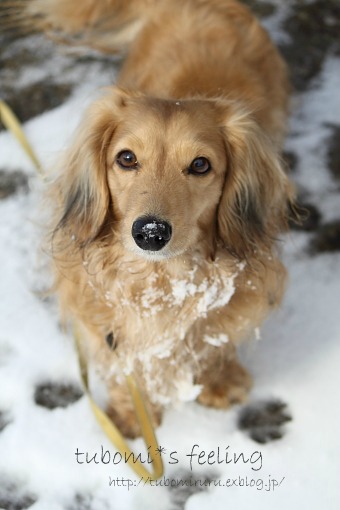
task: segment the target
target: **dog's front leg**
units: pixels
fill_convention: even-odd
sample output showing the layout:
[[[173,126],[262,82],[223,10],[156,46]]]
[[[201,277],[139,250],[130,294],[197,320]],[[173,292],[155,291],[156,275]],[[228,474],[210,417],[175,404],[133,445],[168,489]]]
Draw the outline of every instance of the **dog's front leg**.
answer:
[[[120,385],[114,383],[109,389],[109,402],[107,408],[107,413],[124,436],[130,438],[135,438],[141,435],[141,431],[138,422],[133,404],[127,383]],[[151,421],[154,427],[156,427],[161,423],[162,413],[161,408],[152,404],[144,399],[144,401],[147,407]]]
[[[107,389],[107,399],[105,410],[109,417],[125,437],[130,438],[135,438],[141,435],[141,433],[128,383],[122,371],[124,355],[120,359],[116,352],[120,347],[115,334],[111,333],[105,335],[105,331],[90,324],[85,325],[80,323],[78,325],[78,331],[82,340],[82,349],[88,360],[94,360],[96,368],[100,376],[103,374]],[[162,414],[162,407],[152,404],[149,400],[143,386],[143,379],[138,373],[134,373],[141,392],[152,423],[154,427],[160,425]]]
[[[231,405],[245,401],[252,384],[252,379],[245,368],[241,366],[237,358],[237,350],[236,346],[239,342],[239,335],[241,328],[237,316],[228,320],[226,313],[217,313],[212,312],[203,324],[198,324],[194,332],[194,336],[199,339],[199,349],[201,352],[200,360],[195,376],[195,383],[203,386],[200,394],[197,399],[201,404],[211,407],[218,408],[227,408]]]
[[[231,358],[227,356],[221,359],[214,355],[211,360],[211,363],[197,376],[196,380],[197,384],[201,384],[203,387],[197,401],[205,406],[223,409],[227,408],[231,405],[245,401],[252,384],[252,380],[246,369],[240,365],[236,357]]]

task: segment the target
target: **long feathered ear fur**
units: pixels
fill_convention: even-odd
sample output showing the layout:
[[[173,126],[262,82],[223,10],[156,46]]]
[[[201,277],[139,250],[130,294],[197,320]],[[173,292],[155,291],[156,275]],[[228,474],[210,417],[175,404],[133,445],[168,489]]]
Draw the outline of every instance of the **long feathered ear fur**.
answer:
[[[54,237],[62,238],[66,241],[72,239],[78,248],[84,248],[100,238],[109,215],[113,215],[113,210],[107,182],[107,167],[106,158],[107,148],[113,136],[117,123],[118,111],[124,100],[124,92],[115,90],[109,94],[93,103],[84,116],[75,139],[70,149],[66,152],[62,165],[62,171],[52,191],[57,195],[59,206]]]
[[[270,249],[279,233],[287,228],[289,213],[294,209],[292,205],[294,197],[293,189],[283,169],[277,148],[249,112],[242,109],[236,104],[230,103],[224,110],[224,120],[223,130],[227,151],[228,164],[224,186],[218,210],[217,220],[219,237],[232,254],[241,259],[248,259],[253,257],[256,252]]]

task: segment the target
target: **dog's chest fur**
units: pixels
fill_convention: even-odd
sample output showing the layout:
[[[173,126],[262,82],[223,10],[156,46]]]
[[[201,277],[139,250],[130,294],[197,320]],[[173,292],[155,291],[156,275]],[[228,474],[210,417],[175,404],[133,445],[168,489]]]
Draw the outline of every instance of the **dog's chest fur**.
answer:
[[[155,397],[155,403],[165,404],[171,401],[194,399],[200,390],[193,385],[194,366],[204,359],[209,349],[214,349],[228,342],[228,337],[223,332],[213,335],[203,335],[198,339],[195,334],[197,324],[209,321],[209,313],[225,307],[235,293],[235,281],[238,274],[244,269],[244,264],[235,264],[217,257],[214,262],[203,261],[195,258],[178,262],[126,264],[115,278],[104,279],[100,290],[90,282],[98,298],[100,293],[106,308],[110,322],[104,326],[112,332],[117,346],[116,353],[120,361],[118,365],[115,361],[117,356],[112,357],[108,374],[116,376],[119,382],[121,371],[139,373],[144,380],[148,390]],[[167,373],[166,381],[161,375]]]

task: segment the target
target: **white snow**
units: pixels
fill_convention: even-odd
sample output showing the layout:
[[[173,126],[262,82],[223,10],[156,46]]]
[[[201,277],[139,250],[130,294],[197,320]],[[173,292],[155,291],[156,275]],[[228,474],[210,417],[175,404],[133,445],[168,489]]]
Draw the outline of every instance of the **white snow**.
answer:
[[[238,266],[238,271],[228,277],[223,275],[217,276],[213,279],[204,278],[199,284],[194,283],[197,267],[190,271],[189,270],[187,279],[178,279],[174,278],[170,281],[172,292],[172,300],[174,305],[181,306],[188,296],[196,296],[196,301],[192,304],[195,309],[198,317],[205,317],[208,311],[218,308],[227,304],[230,300],[235,291],[234,282],[237,275],[244,269],[245,265],[241,262]],[[216,267],[218,270],[218,260],[216,260]]]
[[[339,473],[340,469],[340,411],[339,407],[340,319],[339,252],[311,257],[305,253],[308,234],[294,233],[285,238],[284,258],[291,277],[283,305],[261,328],[261,342],[252,341],[242,347],[242,359],[254,376],[255,384],[250,400],[279,398],[288,404],[293,420],[284,426],[284,438],[261,446],[237,428],[238,407],[223,412],[186,402],[167,412],[157,434],[159,444],[164,448],[165,479],[160,481],[164,486],[146,486],[124,463],[77,463],[75,451],[88,452],[89,458],[109,450],[114,456],[115,450],[98,425],[86,397],[64,409],[49,410],[34,404],[34,391],[37,384],[47,381],[81,383],[72,339],[59,330],[57,309],[52,299],[42,300],[36,292],[47,284],[43,258],[37,255],[43,218],[39,204],[42,184],[38,182],[34,169],[9,133],[0,132],[0,168],[23,169],[30,177],[31,192],[27,195],[19,194],[0,201],[0,319],[0,409],[9,423],[0,434],[0,488],[10,482],[16,484],[22,493],[36,495],[37,501],[30,508],[34,510],[59,510],[81,508],[95,510],[172,510],[184,496],[166,487],[170,478],[182,480],[189,475],[193,484],[215,479],[232,486],[210,486],[207,490],[192,491],[184,510],[236,508],[240,510],[340,509]],[[324,141],[330,131],[326,123],[339,123],[339,60],[329,59],[326,63],[316,89],[299,97],[293,114],[291,134],[286,146],[299,154],[298,183],[306,189],[327,220],[339,217],[339,193],[326,167]],[[105,77],[93,72],[65,104],[28,122],[24,128],[44,166],[48,167],[67,143],[87,103],[110,77],[111,71]],[[175,281],[173,285],[174,300],[179,305],[185,293],[202,292],[202,310],[216,305],[217,295],[207,288],[199,290],[189,282]],[[197,389],[191,381],[179,381],[190,398]],[[131,442],[135,452],[145,452],[142,439]],[[229,340],[222,336],[208,341],[224,343]],[[224,461],[226,448],[232,460],[229,464]],[[230,281],[230,293],[224,299],[230,299],[234,288]],[[146,295],[144,306],[152,304]]]
[[[209,335],[205,335],[203,338],[203,341],[213,346],[218,347],[219,347],[224,344],[228,343],[229,340],[228,335],[224,334],[221,334],[213,336]]]

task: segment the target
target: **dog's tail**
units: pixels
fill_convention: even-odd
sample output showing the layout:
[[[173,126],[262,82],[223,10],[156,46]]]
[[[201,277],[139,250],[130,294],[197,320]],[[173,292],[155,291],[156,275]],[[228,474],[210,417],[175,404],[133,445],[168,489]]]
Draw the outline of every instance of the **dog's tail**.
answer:
[[[27,32],[37,31],[46,33],[52,39],[72,45],[90,47],[106,53],[121,53],[125,52],[149,18],[149,16],[156,4],[163,0],[43,0],[2,0],[0,4],[1,14],[0,26],[4,29],[9,28],[18,28]]]

